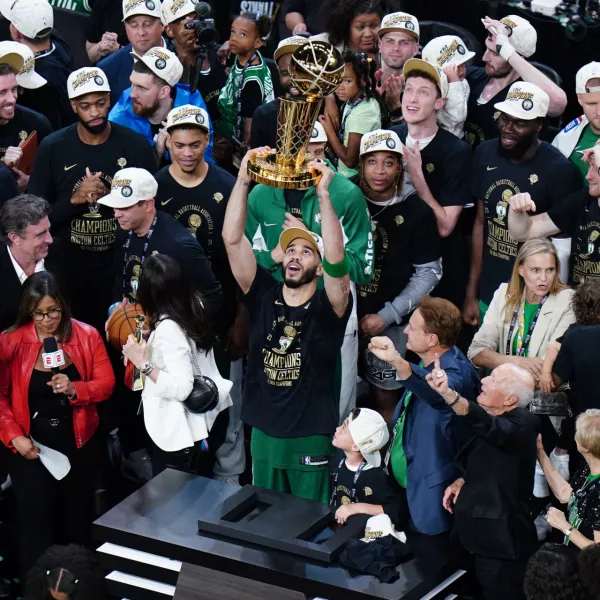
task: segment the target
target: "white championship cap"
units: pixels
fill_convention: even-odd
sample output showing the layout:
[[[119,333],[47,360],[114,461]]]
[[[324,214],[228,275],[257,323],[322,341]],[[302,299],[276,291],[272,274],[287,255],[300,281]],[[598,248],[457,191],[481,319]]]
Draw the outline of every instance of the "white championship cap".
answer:
[[[35,59],[33,51],[27,46],[21,43],[10,41],[0,42],[0,57],[8,56],[14,53],[18,54],[23,60],[23,66],[18,72],[16,77],[18,85],[26,89],[38,89],[46,84],[47,80],[34,71]],[[0,58],[0,63],[7,61],[4,58]]]
[[[405,64],[403,68],[403,73],[405,81],[407,80],[409,74],[413,71],[424,71],[433,77],[441,93],[441,98],[446,98],[449,90],[449,85],[447,77],[441,70],[434,65],[422,59],[410,58]]]
[[[145,15],[161,19],[162,23],[162,9],[160,0],[123,0],[122,6],[123,20],[124,21],[129,18],[138,15]]]
[[[190,0],[165,0],[162,4],[162,22],[165,26],[192,13],[195,13],[195,4]]]
[[[112,181],[110,193],[97,201],[98,203],[114,209],[122,209],[130,207],[139,202],[155,198],[158,188],[158,184],[154,177],[146,169],[131,167],[116,172]]]
[[[364,542],[372,542],[383,537],[390,535],[396,538],[405,544],[407,540],[405,533],[403,532],[397,532],[390,518],[387,514],[379,514],[368,519],[365,529],[365,537],[360,540]]]
[[[103,71],[97,67],[84,67],[71,73],[68,78],[67,83],[68,99],[73,99],[89,93],[110,92],[110,88],[107,77]]]
[[[379,467],[381,464],[381,456],[380,451],[389,440],[389,434],[386,422],[380,414],[373,410],[365,408],[359,408],[352,412],[348,419],[348,428],[354,444],[358,447],[365,460],[373,467]]]
[[[276,62],[281,56],[292,53],[300,47],[307,43],[308,39],[304,37],[300,36],[293,36],[284,39],[280,41],[274,53],[273,57]]]
[[[595,61],[585,65],[579,69],[576,75],[576,93],[581,94],[600,91],[600,86],[588,87],[587,84],[589,80],[600,78],[600,62],[595,62]]]
[[[510,45],[515,49],[517,53],[524,57],[529,57],[535,53],[537,41],[537,33],[535,29],[529,21],[517,15],[508,15],[499,21],[509,29],[508,38]]]
[[[527,120],[531,120],[542,117],[546,117],[548,111],[550,99],[547,93],[533,83],[521,81],[512,84],[509,89],[506,99],[502,102],[494,104],[494,108],[510,116],[520,119]]]
[[[187,125],[201,128],[208,132],[210,129],[210,121],[208,113],[202,108],[190,104],[186,104],[171,110],[168,114],[166,127],[167,131],[176,126]]]
[[[381,25],[376,34],[380,37],[386,33],[394,31],[400,31],[408,33],[413,37],[418,40],[420,35],[420,30],[419,23],[416,17],[404,12],[396,12],[384,16],[382,20]]]
[[[183,66],[176,54],[163,47],[152,47],[142,57],[133,52],[130,53],[134,60],[142,61],[156,76],[166,81],[169,86],[174,87],[180,80],[183,73]]]
[[[369,153],[382,151],[403,154],[401,142],[398,136],[394,131],[379,129],[363,135],[361,139],[360,150],[359,156]]]
[[[53,9],[51,5],[45,0],[18,0],[11,8],[9,20],[18,31],[27,38],[35,39],[43,30],[51,30],[54,24]]]
[[[474,52],[468,50],[460,37],[453,35],[445,35],[433,39],[422,49],[422,58],[440,69],[452,65],[462,65],[475,56]]]
[[[13,47],[7,46],[10,44],[16,44],[13,42],[2,42],[0,45],[0,63],[9,65],[12,69],[15,75],[21,71],[24,65],[24,60],[22,55]]]
[[[319,121],[315,121],[311,134],[311,137],[309,143],[320,143],[328,141],[325,131],[322,125]]]

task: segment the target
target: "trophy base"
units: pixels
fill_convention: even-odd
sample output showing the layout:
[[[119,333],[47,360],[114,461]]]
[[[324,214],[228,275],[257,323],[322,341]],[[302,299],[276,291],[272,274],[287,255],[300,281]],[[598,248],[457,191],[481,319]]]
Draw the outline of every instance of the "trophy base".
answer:
[[[320,174],[318,171],[311,169],[306,166],[313,158],[307,154],[303,165],[299,168],[288,168],[282,167],[276,163],[276,151],[272,150],[264,155],[255,155],[251,157],[248,163],[248,172],[252,180],[262,184],[281,189],[300,189],[309,188],[317,185]]]

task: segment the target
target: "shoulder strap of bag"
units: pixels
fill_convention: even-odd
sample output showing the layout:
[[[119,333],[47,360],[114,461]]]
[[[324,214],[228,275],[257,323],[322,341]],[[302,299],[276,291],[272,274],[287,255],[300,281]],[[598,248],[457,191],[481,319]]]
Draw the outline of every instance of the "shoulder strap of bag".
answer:
[[[201,376],[201,370],[199,364],[197,360],[197,349],[195,345],[191,339],[190,339],[184,331],[184,335],[188,344],[190,348],[191,354],[191,361],[193,369],[193,374],[195,378]]]

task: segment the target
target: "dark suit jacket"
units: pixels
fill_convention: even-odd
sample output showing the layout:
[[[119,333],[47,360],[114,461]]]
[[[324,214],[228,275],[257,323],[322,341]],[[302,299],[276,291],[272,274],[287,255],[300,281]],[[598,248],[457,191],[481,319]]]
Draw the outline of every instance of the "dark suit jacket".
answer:
[[[462,545],[469,552],[491,558],[518,560],[528,557],[535,549],[537,542],[536,532],[531,515],[531,503],[536,455],[536,438],[541,429],[538,418],[525,409],[517,408],[498,417],[491,416],[478,404],[471,402],[470,411],[466,418],[476,435],[470,446],[460,456],[466,458],[465,482],[455,506],[455,526]]]

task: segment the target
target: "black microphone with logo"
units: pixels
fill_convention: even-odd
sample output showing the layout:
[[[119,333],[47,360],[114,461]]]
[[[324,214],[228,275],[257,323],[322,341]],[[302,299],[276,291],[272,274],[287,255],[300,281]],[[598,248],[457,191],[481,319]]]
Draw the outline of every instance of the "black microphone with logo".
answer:
[[[64,353],[62,349],[58,349],[57,340],[53,337],[48,337],[43,339],[43,352],[42,356],[43,366],[50,369],[53,375],[60,373],[60,367],[65,365]],[[69,404],[68,398],[63,394],[60,402],[62,406],[68,406]]]

